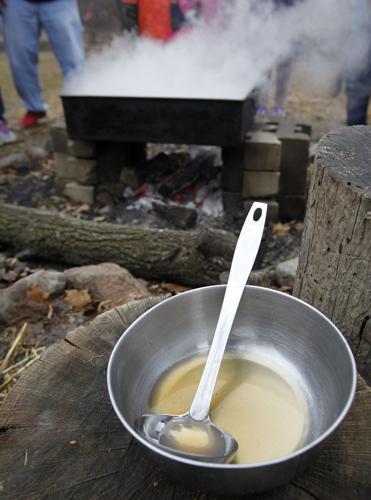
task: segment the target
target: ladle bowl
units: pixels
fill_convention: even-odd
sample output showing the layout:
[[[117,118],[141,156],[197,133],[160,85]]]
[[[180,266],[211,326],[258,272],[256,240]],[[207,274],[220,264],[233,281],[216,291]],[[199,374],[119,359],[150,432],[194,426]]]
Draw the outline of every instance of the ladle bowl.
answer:
[[[299,449],[288,455],[275,460],[251,464],[219,464],[196,461],[189,458],[175,455],[151,443],[135,430],[135,420],[148,411],[151,392],[155,384],[165,372],[179,362],[196,355],[206,355],[211,343],[224,294],[225,286],[219,285],[192,290],[166,300],[148,311],[135,321],[124,333],[113,350],[108,367],[108,389],[113,406],[119,418],[129,432],[137,439],[164,470],[189,488],[216,492],[220,494],[244,494],[263,491],[285,484],[303,470],[312,456],[341,423],[349,409],[354,396],[356,384],[356,368],[350,348],[340,332],[323,314],[300,300],[274,290],[246,285],[225,352],[244,357],[257,356],[282,368],[293,377],[300,386],[306,399],[309,416],[306,435]]]

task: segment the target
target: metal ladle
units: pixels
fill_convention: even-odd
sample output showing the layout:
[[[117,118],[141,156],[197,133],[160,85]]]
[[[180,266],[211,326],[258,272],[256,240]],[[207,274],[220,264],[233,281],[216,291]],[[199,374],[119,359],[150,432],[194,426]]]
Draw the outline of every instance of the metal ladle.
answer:
[[[183,415],[155,414],[145,414],[136,420],[134,428],[150,441],[172,453],[201,461],[220,463],[227,463],[232,460],[238,448],[238,443],[232,436],[220,429],[212,423],[209,417],[209,410],[218,373],[235,316],[247,281],[259,249],[264,228],[267,210],[267,204],[256,202],[252,206],[246,219],[236,245],[224,298],[213,340],[200,382],[189,412]],[[182,443],[182,433],[185,439]]]

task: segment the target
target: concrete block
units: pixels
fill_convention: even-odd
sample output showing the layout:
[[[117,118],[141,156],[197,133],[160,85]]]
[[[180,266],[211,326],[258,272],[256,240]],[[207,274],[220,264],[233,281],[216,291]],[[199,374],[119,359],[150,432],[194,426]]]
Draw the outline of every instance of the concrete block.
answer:
[[[241,190],[237,192],[225,191],[223,190],[222,194],[222,198],[223,208],[225,212],[230,211],[238,211],[242,210],[243,205],[242,194]]]
[[[97,169],[95,160],[79,159],[65,154],[57,153],[55,155],[55,169],[57,178],[66,180],[70,182],[78,182],[82,184],[95,184],[97,181]]]
[[[278,222],[279,218],[279,204],[276,200],[258,199],[250,200],[252,199],[245,199],[243,203],[244,209],[244,210],[247,214],[249,210],[250,210],[253,203],[253,202],[258,201],[265,203],[267,203],[268,207],[267,214],[267,221],[274,222]]]
[[[99,182],[104,183],[108,182],[110,183],[119,182],[121,172],[124,166],[131,165],[129,161],[128,148],[127,144],[118,142],[100,142],[97,146],[97,156],[98,168]]]
[[[87,159],[94,159],[96,155],[96,143],[89,141],[80,141],[68,140],[68,149],[70,154],[78,158]]]
[[[280,172],[260,172],[262,171],[255,172],[249,171],[245,171],[243,186],[243,196],[246,197],[257,198],[274,196],[279,193],[279,188]]]
[[[84,185],[72,182],[65,185],[64,194],[71,200],[78,203],[84,203],[90,205],[94,203],[95,191],[95,187],[90,185]]]
[[[307,175],[307,170],[310,159],[310,141],[312,129],[309,124],[300,123],[288,118],[267,121],[261,125],[261,130],[275,134],[282,144],[281,153],[281,166],[280,193],[284,194],[299,195],[304,195],[306,191]]]
[[[255,131],[248,134],[245,141],[244,169],[250,171],[271,171],[275,172],[280,170],[281,158],[281,143],[275,134],[262,131]]]
[[[276,133],[282,144],[281,159],[281,167],[280,194],[300,195],[304,195],[306,191],[307,177],[307,170],[309,165],[310,155],[310,144],[311,126],[288,121],[283,121],[279,125]]]
[[[280,194],[278,198],[279,206],[279,221],[292,220],[296,220],[301,219],[305,216],[306,202],[306,197],[297,195],[282,195]]]
[[[52,144],[52,148],[55,153],[59,153],[68,154],[69,151],[68,146],[68,137],[67,132],[66,125],[64,121],[56,121],[51,125],[50,130],[50,135]]]
[[[235,193],[236,192],[241,191],[243,181],[244,169],[243,162],[244,164],[245,148],[242,143],[241,145],[234,147],[222,147],[222,160],[223,164],[222,171],[222,178],[221,182],[223,191]]]
[[[305,134],[293,134],[292,136],[281,137],[282,147],[281,171],[280,190],[280,194],[304,195],[306,190],[307,178],[307,174],[309,163],[309,149],[310,143],[309,136]]]

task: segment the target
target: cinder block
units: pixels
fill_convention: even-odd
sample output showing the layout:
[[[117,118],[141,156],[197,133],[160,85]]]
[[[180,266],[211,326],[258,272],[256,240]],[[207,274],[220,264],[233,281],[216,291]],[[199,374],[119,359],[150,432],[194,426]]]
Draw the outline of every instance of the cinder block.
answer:
[[[280,194],[278,198],[279,206],[279,220],[283,221],[288,220],[296,220],[304,218],[306,207],[306,197],[297,195],[282,195]]]
[[[96,156],[96,143],[89,141],[80,141],[68,140],[68,149],[70,154],[78,158],[87,159],[94,159]]]
[[[51,125],[50,130],[50,135],[52,143],[53,151],[57,153],[69,154],[68,141],[68,137],[67,132],[66,125],[64,121],[56,121]]]
[[[290,136],[281,137],[282,147],[281,174],[280,187],[280,194],[304,195],[306,190],[307,178],[307,174],[309,163],[309,150],[310,140],[308,135],[304,134],[294,134]]]
[[[275,172],[280,170],[281,158],[281,143],[275,134],[262,131],[256,131],[249,133],[245,141],[244,168],[249,171],[271,171]]]
[[[299,195],[304,195],[306,191],[307,175],[307,170],[309,163],[310,155],[309,151],[310,145],[310,139],[312,130],[310,125],[297,122],[289,118],[280,119],[267,121],[261,126],[261,130],[275,134],[282,144],[281,153],[281,166],[280,193],[284,194]]]
[[[246,199],[243,203],[244,211],[248,212],[251,208],[252,204],[256,201],[261,201],[259,202],[267,203],[268,207],[267,214],[267,220],[271,222],[277,222],[279,219],[279,203],[275,200],[257,199],[259,200],[253,199],[255,200]]]
[[[310,132],[310,127],[303,124],[295,124],[283,122],[278,128],[277,135],[282,144],[281,165],[280,194],[304,195],[306,191],[307,175],[307,171],[309,164]]]
[[[225,212],[230,211],[239,211],[242,209],[243,205],[242,193],[241,191],[235,192],[231,192],[222,190],[222,197],[223,209]]]
[[[95,191],[95,187],[90,185],[84,185],[72,182],[65,185],[64,194],[71,200],[78,203],[84,203],[90,205],[94,203]]]
[[[119,182],[121,172],[124,166],[131,165],[129,161],[128,144],[117,142],[99,142],[97,149],[97,157],[99,180],[100,183],[113,182]]]
[[[95,160],[79,159],[65,154],[57,153],[55,155],[55,164],[56,176],[60,179],[68,180],[70,182],[77,182],[83,184],[95,184],[97,181],[97,168]]]
[[[223,164],[222,173],[222,187],[223,191],[232,193],[241,192],[241,187],[243,182],[244,170],[243,161],[244,163],[245,147],[243,144],[235,147],[222,147],[222,160]]]
[[[257,198],[274,196],[279,193],[279,188],[280,172],[259,172],[245,171],[243,186],[243,196],[246,197]]]

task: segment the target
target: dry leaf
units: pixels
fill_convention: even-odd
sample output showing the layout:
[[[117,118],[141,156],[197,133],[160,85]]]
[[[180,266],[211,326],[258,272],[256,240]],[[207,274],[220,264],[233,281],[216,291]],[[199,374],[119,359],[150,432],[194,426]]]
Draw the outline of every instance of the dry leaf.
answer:
[[[304,229],[304,224],[300,222],[299,222],[295,224],[294,227],[295,229],[299,231],[303,231]]]
[[[187,287],[173,283],[169,283],[165,282],[167,283],[162,283],[161,288],[166,290],[172,293],[179,293],[190,290],[190,289],[191,288]]]
[[[82,310],[93,301],[87,289],[80,290],[74,289],[69,289],[71,290],[66,290],[64,299],[73,309],[78,310]]]
[[[26,297],[27,301],[32,301],[38,303],[42,303],[46,302],[49,298],[50,294],[46,292],[36,285],[31,285],[27,292]]]
[[[108,310],[113,307],[112,302],[111,300],[107,300],[100,302],[98,306],[98,313],[101,313],[107,310]]]
[[[76,440],[70,440],[69,443],[69,445],[73,446],[78,444],[78,441]]]
[[[278,236],[288,236],[290,232],[290,225],[286,224],[278,223],[273,226],[273,234],[277,235]]]

